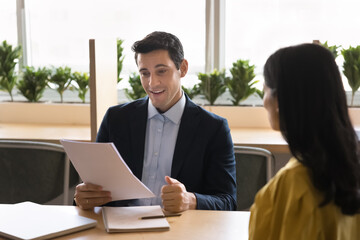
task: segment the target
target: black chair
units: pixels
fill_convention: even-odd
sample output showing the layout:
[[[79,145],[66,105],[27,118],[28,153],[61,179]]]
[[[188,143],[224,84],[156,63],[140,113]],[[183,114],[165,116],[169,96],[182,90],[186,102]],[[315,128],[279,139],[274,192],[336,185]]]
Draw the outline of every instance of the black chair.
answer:
[[[26,141],[0,140],[0,203],[4,203],[11,204],[25,201],[29,201],[41,204],[45,204],[58,197],[63,196],[62,204],[71,206],[72,202],[69,198],[69,188],[75,185],[79,182],[79,177],[76,171],[70,162],[62,146],[63,145],[42,142]]]
[[[254,201],[255,196],[258,190],[260,190],[271,178],[274,174],[274,170],[275,160],[273,154],[269,151],[262,148],[242,146],[234,146],[234,150],[236,162],[236,171],[237,193],[237,210],[240,211],[245,210],[249,210]]]

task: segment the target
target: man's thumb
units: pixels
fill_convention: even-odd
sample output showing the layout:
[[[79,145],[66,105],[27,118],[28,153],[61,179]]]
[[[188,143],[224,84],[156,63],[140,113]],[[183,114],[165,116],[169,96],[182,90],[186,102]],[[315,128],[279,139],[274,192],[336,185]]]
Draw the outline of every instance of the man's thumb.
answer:
[[[180,182],[175,179],[168,176],[165,176],[165,181],[168,182],[166,183],[170,185],[175,184]]]

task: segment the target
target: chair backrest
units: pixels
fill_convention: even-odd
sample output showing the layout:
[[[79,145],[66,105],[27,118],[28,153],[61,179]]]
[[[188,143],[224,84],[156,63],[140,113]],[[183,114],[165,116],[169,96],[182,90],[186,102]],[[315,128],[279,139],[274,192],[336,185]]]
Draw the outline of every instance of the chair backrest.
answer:
[[[63,145],[43,142],[29,141],[0,140],[0,203],[16,203],[26,201],[30,201],[41,204],[45,204],[51,200],[63,194],[63,205],[72,205],[69,199],[69,187],[75,185],[79,180],[79,176],[71,164],[62,146]]]
[[[237,210],[249,210],[249,209],[254,201],[254,198],[258,190],[260,190],[274,174],[274,170],[275,160],[273,154],[269,151],[262,148],[242,146],[234,146],[234,150],[236,162],[236,171],[237,193]]]

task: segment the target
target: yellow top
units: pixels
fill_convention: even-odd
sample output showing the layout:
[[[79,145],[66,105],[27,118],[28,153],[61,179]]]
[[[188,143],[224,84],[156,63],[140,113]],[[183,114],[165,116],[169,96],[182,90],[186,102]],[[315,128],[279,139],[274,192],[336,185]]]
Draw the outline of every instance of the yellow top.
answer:
[[[343,215],[340,210],[335,204],[331,203],[323,207],[317,207],[324,197],[313,185],[309,176],[307,168],[300,163],[295,158],[291,158],[287,165],[278,172],[274,178],[257,193],[254,203],[251,208],[251,213],[249,225],[249,240],[294,240],[292,239],[310,240],[314,239],[319,240],[347,240],[360,239],[360,213],[353,216]]]

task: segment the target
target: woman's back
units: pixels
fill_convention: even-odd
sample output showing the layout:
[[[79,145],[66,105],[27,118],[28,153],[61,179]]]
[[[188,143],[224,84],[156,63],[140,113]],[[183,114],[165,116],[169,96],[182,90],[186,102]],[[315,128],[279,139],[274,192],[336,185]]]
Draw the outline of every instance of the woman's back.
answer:
[[[342,214],[339,207],[332,202],[322,207],[318,207],[324,198],[323,194],[314,187],[310,178],[308,169],[293,157],[284,168],[280,170],[272,180],[256,195],[255,202],[251,209],[251,215],[249,227],[249,233],[250,239],[256,240],[257,239],[275,239],[279,240],[298,239],[341,240],[360,239],[360,213],[352,216]]]

